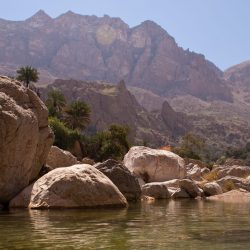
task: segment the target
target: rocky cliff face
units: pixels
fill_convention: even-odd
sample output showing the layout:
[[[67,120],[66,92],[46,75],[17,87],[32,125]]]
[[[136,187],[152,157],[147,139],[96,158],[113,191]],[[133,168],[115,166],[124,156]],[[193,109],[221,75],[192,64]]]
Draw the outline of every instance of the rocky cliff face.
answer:
[[[1,160],[0,169],[0,202],[6,203],[30,183],[36,179],[43,165],[44,165],[51,146],[53,142],[53,134],[48,125],[48,112],[46,107],[34,92],[22,86],[19,82],[10,79],[6,77],[0,76],[0,162]]]
[[[130,85],[147,89],[162,96],[171,96],[175,94],[189,94],[205,100],[212,100],[216,99],[228,101],[232,101],[230,89],[226,86],[222,76],[222,72],[202,55],[183,50],[167,32],[154,22],[146,21],[132,29],[119,18],[111,18],[107,16],[99,18],[95,16],[83,16],[68,12],[54,19],[50,18],[46,13],[40,11],[29,19],[19,22],[0,20],[0,73],[4,71],[3,67],[11,68],[11,72],[21,65],[30,64],[42,70],[47,77],[56,77],[90,80],[103,80],[113,82],[117,82],[123,79]]]
[[[160,146],[172,143],[179,136],[185,133],[188,128],[188,123],[186,118],[182,113],[177,113],[166,103],[164,103],[162,110],[154,113],[150,113],[139,104],[134,96],[127,89],[124,81],[122,81],[116,85],[109,84],[104,82],[92,81],[62,80],[57,80],[42,91],[43,98],[45,99],[48,92],[52,88],[60,90],[65,96],[68,101],[77,100],[83,100],[91,106],[91,124],[87,129],[89,133],[107,129],[112,124],[121,124],[129,126],[130,130],[130,138],[134,143],[141,144],[145,142],[152,146]]]
[[[235,99],[247,105],[250,105],[250,61],[247,61],[240,64],[234,66],[228,69],[224,72],[224,77],[230,87]]]

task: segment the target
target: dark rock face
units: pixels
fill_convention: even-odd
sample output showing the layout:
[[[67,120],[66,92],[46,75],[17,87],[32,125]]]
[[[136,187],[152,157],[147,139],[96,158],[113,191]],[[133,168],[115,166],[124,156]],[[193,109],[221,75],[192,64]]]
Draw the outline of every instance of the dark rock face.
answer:
[[[99,164],[94,165],[97,169],[107,176],[118,188],[122,194],[126,197],[127,200],[137,200],[139,199],[141,195],[141,191],[140,186],[138,181],[123,164],[117,161],[111,159]]]
[[[46,78],[56,76],[62,78],[67,78],[90,80],[101,80],[117,82],[122,78],[131,85],[144,88],[162,96],[170,96],[176,94],[189,94],[205,100],[216,99],[228,101],[232,101],[232,96],[222,77],[222,73],[217,67],[200,55],[178,47],[174,39],[163,28],[151,21],[146,21],[135,27],[131,28],[119,18],[111,18],[107,16],[100,18],[93,16],[83,16],[68,12],[54,19],[50,18],[46,13],[40,11],[32,17],[22,22],[16,22],[0,20],[0,30],[1,34],[0,45],[0,72],[9,72],[8,68],[14,70],[20,65],[30,64],[46,72]]]

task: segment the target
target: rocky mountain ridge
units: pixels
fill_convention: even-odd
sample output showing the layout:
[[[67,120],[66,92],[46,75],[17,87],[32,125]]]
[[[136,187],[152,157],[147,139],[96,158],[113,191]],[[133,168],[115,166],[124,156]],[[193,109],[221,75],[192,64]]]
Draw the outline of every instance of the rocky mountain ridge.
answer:
[[[44,11],[40,11],[25,21],[12,21],[0,20],[0,27],[1,35],[0,42],[0,73],[4,73],[1,67],[8,65],[11,72],[21,65],[30,64],[46,72],[46,76],[57,77],[65,79],[102,80],[110,82],[117,82],[123,79],[130,85],[150,90],[156,94],[163,96],[168,96],[188,94],[206,100],[217,100],[232,101],[232,93],[225,83],[222,72],[213,64],[205,59],[203,55],[197,54],[188,50],[183,50],[165,30],[152,21],[146,21],[135,27],[131,28],[119,18],[88,16],[84,16],[70,12],[63,14],[56,18],[51,18]]]
[[[188,130],[189,124],[187,117],[184,114],[175,112],[165,100],[160,111],[152,113],[143,108],[137,101],[135,97],[128,91],[124,82],[122,81],[116,85],[113,85],[109,83],[93,81],[62,80],[58,79],[52,84],[42,90],[42,97],[45,101],[48,92],[52,89],[56,89],[61,91],[64,94],[67,101],[78,100],[83,100],[90,105],[91,111],[91,123],[87,130],[88,133],[94,133],[108,128],[112,124],[118,124],[127,125],[129,128],[130,133],[129,133],[132,143],[141,145],[145,143],[152,146],[157,147],[174,143],[176,141],[177,137],[183,135]]]

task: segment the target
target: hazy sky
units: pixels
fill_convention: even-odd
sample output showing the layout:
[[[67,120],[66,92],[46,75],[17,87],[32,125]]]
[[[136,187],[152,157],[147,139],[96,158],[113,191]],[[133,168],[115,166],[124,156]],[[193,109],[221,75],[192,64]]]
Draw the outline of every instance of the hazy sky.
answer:
[[[220,68],[224,69],[246,60],[250,60],[250,0],[0,0],[1,5],[0,10],[0,18],[12,20],[24,20],[32,15],[40,9],[45,10],[50,16],[55,17],[69,10],[80,14],[101,16],[107,14],[113,17],[120,17],[131,26],[135,26],[146,20],[152,20],[158,23],[171,35],[175,38],[177,43],[185,49],[189,48],[191,50],[203,54]]]

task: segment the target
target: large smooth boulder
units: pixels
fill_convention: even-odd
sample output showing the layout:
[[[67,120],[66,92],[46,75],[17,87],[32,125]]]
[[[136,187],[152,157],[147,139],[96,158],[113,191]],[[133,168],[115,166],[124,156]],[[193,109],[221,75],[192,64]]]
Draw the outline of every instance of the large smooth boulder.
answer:
[[[136,146],[131,148],[124,158],[124,164],[132,173],[141,178],[147,183],[150,182],[160,182],[167,181],[173,179],[177,179],[186,177],[186,170],[184,162],[182,158],[175,154],[171,152],[163,150],[152,149],[147,147],[140,146]]]
[[[77,158],[74,156],[69,152],[61,149],[56,146],[52,146],[49,152],[47,159],[46,164],[53,168],[53,169],[61,167],[66,167],[74,165],[78,163]]]
[[[1,161],[0,166],[0,202],[6,203],[37,177],[43,165],[45,164],[48,153],[53,142],[53,134],[48,125],[48,112],[46,106],[32,90],[26,88],[20,83],[9,78],[0,76],[0,157]]]
[[[133,176],[129,170],[121,163],[115,160],[110,159],[102,163],[99,163],[93,166],[95,167],[104,174],[117,186],[121,193],[125,196],[127,200],[136,200],[140,198],[141,194],[141,189],[138,181],[135,176]]]
[[[210,196],[217,195],[223,193],[223,191],[221,187],[218,183],[214,182],[209,182],[211,183],[207,183],[203,186],[203,190],[206,196]]]
[[[115,185],[106,176],[91,165],[83,164],[81,165],[76,165],[69,167],[55,169],[51,171],[26,188],[12,200],[9,205],[11,207],[27,207],[35,209],[52,208],[70,208],[93,207],[125,207],[127,204],[126,198],[121,193]]]
[[[197,196],[201,196],[201,191],[198,186],[194,181],[187,179],[183,179],[179,181],[180,188],[184,190],[188,193],[191,198],[196,198]]]
[[[215,201],[220,201],[234,203],[250,203],[250,193],[246,191],[242,190],[231,190],[231,191],[221,194],[208,197],[207,198],[208,200]]]
[[[148,183],[143,186],[142,187],[142,195],[147,196],[154,197],[152,198],[159,199],[166,199],[171,197],[171,194],[170,194],[166,185],[164,185],[164,182],[151,182],[153,183]]]

